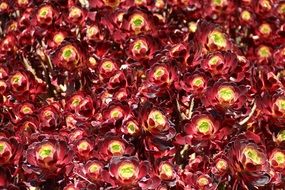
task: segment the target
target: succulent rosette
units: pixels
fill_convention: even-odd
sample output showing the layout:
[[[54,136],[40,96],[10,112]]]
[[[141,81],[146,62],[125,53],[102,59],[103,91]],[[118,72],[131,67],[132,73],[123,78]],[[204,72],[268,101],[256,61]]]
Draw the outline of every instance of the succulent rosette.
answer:
[[[24,144],[29,144],[32,140],[30,139],[31,135],[36,134],[39,132],[39,122],[37,118],[33,116],[29,116],[22,119],[19,123],[16,129],[20,132],[21,135],[16,135],[19,137],[17,138],[23,139],[20,141]]]
[[[270,155],[269,160],[271,166],[275,171],[279,172],[284,173],[285,162],[284,157],[285,159],[285,154],[284,150],[278,149],[274,149]]]
[[[92,98],[89,96],[82,93],[77,93],[70,97],[70,98],[65,105],[67,110],[71,110],[70,111],[75,113],[77,119],[86,119],[92,117],[95,112],[94,104]]]
[[[16,138],[9,138],[1,137],[0,140],[0,164],[3,168],[3,166],[8,165],[18,164],[22,155],[23,147],[19,143]]]
[[[54,54],[53,57],[53,61],[56,66],[65,70],[72,71],[80,69],[84,67],[84,63],[83,62],[85,58],[83,53],[79,47],[74,43],[62,43],[57,49]]]
[[[123,15],[123,19],[121,28],[130,32],[131,33],[136,35],[142,33],[150,33],[154,34],[157,32],[155,28],[155,19],[151,13],[146,9],[142,7],[130,7],[127,12]]]
[[[203,99],[203,102],[206,107],[214,107],[217,109],[229,109],[235,112],[236,111],[241,109],[246,104],[246,100],[249,99],[246,95],[247,89],[243,86],[238,86],[234,83],[220,80],[215,83],[214,83],[212,87],[208,87],[208,88]]]
[[[169,65],[163,64],[153,64],[148,72],[148,80],[145,81],[145,85],[143,85],[139,91],[145,96],[151,98],[156,97],[156,95],[167,93],[168,90],[173,86],[176,79],[177,78],[175,68]]]
[[[102,118],[104,122],[104,124],[113,124],[115,125],[122,122],[130,113],[130,111],[131,111],[129,107],[126,103],[122,102],[119,103],[114,101],[115,102],[111,102],[102,112]]]
[[[215,119],[214,117],[209,114],[199,114],[195,115],[194,115],[190,122],[185,125],[184,128],[186,134],[188,135],[192,135],[194,139],[201,140],[206,140],[211,139],[211,136],[215,134],[218,130],[220,128],[220,124],[219,120]]]
[[[118,185],[128,186],[129,188],[136,187],[140,184],[140,182],[144,180],[143,178],[147,176],[149,169],[149,163],[145,161],[143,162],[138,160],[138,158],[134,157],[115,157],[110,161],[109,174],[106,173],[102,175],[104,175],[107,177],[106,175],[109,175],[110,184],[111,183]]]
[[[229,159],[229,163],[231,172],[239,172],[237,174],[242,176],[241,181],[235,181],[232,189],[241,188],[246,188],[251,186],[255,186],[260,187],[267,185],[270,181],[270,167],[267,155],[265,150],[264,145],[261,139],[257,134],[251,132],[247,132],[243,134],[240,134],[230,147],[228,151]]]
[[[226,34],[225,32],[224,32],[219,28],[213,24],[206,21],[202,21],[198,22],[198,28],[195,34],[194,38],[196,49],[197,47],[196,52],[199,53],[207,54],[208,52],[220,50],[227,51],[227,50],[236,52],[234,51],[237,51],[232,42]]]
[[[95,146],[92,140],[87,138],[81,138],[83,139],[75,140],[75,141],[73,149],[78,158],[79,159],[84,160],[88,160],[93,157],[94,157],[95,154],[94,149]]]
[[[285,68],[285,0],[279,0],[199,0],[54,0],[50,1],[36,0],[1,0],[0,8],[0,189],[17,190],[23,189],[86,190],[102,189],[111,190],[201,190],[280,190],[285,188]]]
[[[107,60],[102,60],[102,61],[98,68],[99,75],[102,81],[106,81],[107,80],[111,78],[109,77],[112,77],[119,69],[118,65],[112,60],[105,59]]]
[[[55,106],[51,105],[50,105],[45,107],[40,110],[39,114],[40,126],[39,126],[41,130],[45,131],[46,130],[52,130],[57,128],[60,121],[60,113],[58,109]]]
[[[30,89],[30,80],[26,74],[23,72],[19,71],[10,76],[9,83],[9,84],[12,91],[16,94],[22,94],[26,92]]]
[[[36,19],[38,23],[42,26],[48,26],[52,25],[54,20],[56,20],[58,15],[52,5],[46,4],[42,4],[39,8],[36,14]]]
[[[180,88],[184,90],[185,92],[190,93],[197,95],[202,95],[205,91],[207,88],[208,80],[208,76],[207,78],[206,73],[201,70],[197,70],[197,71],[192,73],[190,72],[185,73],[179,83],[180,84],[176,84],[177,88],[180,89]]]
[[[146,108],[142,116],[142,125],[145,132],[149,133],[153,136],[159,138],[167,140],[171,139],[175,136],[176,132],[175,129],[165,113],[159,109],[155,108]]]
[[[122,133],[126,134],[127,135],[133,136],[137,136],[141,134],[141,130],[142,131],[140,126],[136,118],[132,117],[129,117],[124,120],[122,125],[121,128]]]
[[[217,184],[216,184],[211,176],[206,173],[204,173],[200,171],[195,171],[197,172],[189,172],[183,177],[185,178],[184,181],[186,182],[185,187],[185,188],[189,188],[189,189],[193,188],[198,189],[205,190],[207,189],[212,190],[217,188]]]
[[[58,140],[54,139],[45,139],[39,142],[35,142],[30,145],[29,146],[26,152],[26,159],[27,163],[24,168],[26,172],[30,174],[34,171],[38,173],[39,174],[42,172],[46,175],[50,177],[59,175],[70,172],[69,171],[71,166],[71,162],[73,157],[73,154],[71,150],[65,141]]]
[[[207,54],[207,56],[203,62],[202,60],[202,68],[207,71],[211,73],[214,76],[226,76],[226,75],[234,72],[237,65],[237,58],[235,54],[227,52],[217,51],[219,52],[215,52]]]
[[[128,49],[127,53],[129,57],[135,60],[139,60],[150,59],[153,57],[154,53],[157,49],[158,44],[158,40],[149,35],[141,35],[135,38],[130,38],[126,45],[127,51]]]
[[[274,120],[282,123],[284,122],[284,118],[283,103],[284,97],[283,92],[278,92],[280,93],[272,94],[274,95],[265,94],[257,100],[257,107],[264,115],[265,119],[273,118]]]
[[[99,142],[98,148],[98,152],[102,160],[109,160],[113,157],[115,156],[132,155],[136,152],[135,151],[134,145],[133,145],[121,137],[115,136],[111,133],[105,135],[105,138],[100,141]]]

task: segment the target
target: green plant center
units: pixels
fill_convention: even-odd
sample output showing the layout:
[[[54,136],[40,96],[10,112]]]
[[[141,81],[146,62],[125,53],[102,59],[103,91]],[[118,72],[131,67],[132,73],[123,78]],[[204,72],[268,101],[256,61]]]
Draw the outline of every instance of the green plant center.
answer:
[[[267,46],[264,46],[260,47],[258,51],[258,55],[262,58],[267,58],[271,56],[271,54],[270,50]]]
[[[204,85],[204,81],[202,77],[197,77],[193,79],[192,84],[197,87],[200,87]]]
[[[169,177],[172,177],[173,175],[173,169],[171,165],[167,164],[163,164],[161,167],[160,172],[160,174],[163,174]]]
[[[123,152],[123,148],[121,142],[117,141],[113,141],[113,142],[109,144],[109,149],[112,154],[121,153]]]
[[[218,94],[218,98],[223,101],[228,102],[232,101],[234,98],[234,91],[229,87],[221,87],[223,88],[219,89]]]
[[[42,145],[38,152],[39,155],[41,159],[44,159],[52,156],[53,152],[53,147],[50,145]]]
[[[253,148],[248,147],[244,149],[243,154],[244,154],[246,158],[250,159],[253,163],[257,165],[261,164],[262,160],[257,150]]]
[[[263,34],[267,35],[271,33],[271,29],[270,25],[266,24],[262,24],[259,28],[260,32]]]
[[[130,163],[127,163],[120,165],[118,169],[118,173],[121,178],[127,180],[135,176],[135,168],[134,164]]]
[[[93,163],[93,164],[89,166],[89,171],[92,173],[98,173],[98,172],[100,169],[101,168],[100,165],[99,165],[95,163]]]
[[[87,141],[81,141],[78,146],[79,151],[80,150],[84,150],[83,151],[88,149],[90,145]]]
[[[157,68],[154,73],[155,78],[159,78],[163,76],[165,73],[164,69],[160,68]]]
[[[283,112],[285,112],[285,99],[281,98],[279,98],[276,100],[276,104],[279,110]]]
[[[212,122],[208,119],[200,119],[199,121],[198,119],[197,126],[198,132],[205,134],[209,133],[212,128]]]
[[[243,20],[248,21],[251,19],[251,13],[249,11],[245,10],[243,12],[242,10],[241,16]]]
[[[209,36],[210,41],[211,41],[217,46],[220,48],[222,47],[226,47],[226,39],[224,34],[218,31],[213,31]]]
[[[0,143],[0,153],[3,153],[6,146],[4,143]]]
[[[156,110],[157,111],[152,111],[150,115],[151,118],[159,125],[164,125],[166,121],[165,122],[165,118],[164,116],[160,111]]]
[[[284,164],[285,162],[285,154],[282,152],[275,152],[274,157],[275,161],[280,165]]]

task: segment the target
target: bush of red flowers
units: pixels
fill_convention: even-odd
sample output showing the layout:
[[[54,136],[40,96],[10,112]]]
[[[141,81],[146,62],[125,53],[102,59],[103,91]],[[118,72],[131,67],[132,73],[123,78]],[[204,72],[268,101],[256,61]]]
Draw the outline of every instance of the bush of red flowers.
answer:
[[[285,0],[0,0],[0,189],[15,190],[280,190],[285,189]]]

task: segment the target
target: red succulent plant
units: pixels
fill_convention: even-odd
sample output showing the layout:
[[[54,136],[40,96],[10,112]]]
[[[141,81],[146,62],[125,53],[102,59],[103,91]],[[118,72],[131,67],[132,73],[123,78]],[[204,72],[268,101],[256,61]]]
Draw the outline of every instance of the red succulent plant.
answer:
[[[284,93],[285,81],[285,0],[243,0],[239,1],[219,0],[62,0],[45,1],[41,0],[1,0],[0,8],[0,189],[17,190],[45,189],[62,190],[96,189],[163,190],[250,190],[282,190],[285,185],[285,97]]]

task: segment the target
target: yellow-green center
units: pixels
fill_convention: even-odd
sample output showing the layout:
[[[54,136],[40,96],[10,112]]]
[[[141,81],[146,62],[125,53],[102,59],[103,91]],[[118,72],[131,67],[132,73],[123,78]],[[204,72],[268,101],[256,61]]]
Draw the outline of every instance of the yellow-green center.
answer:
[[[99,169],[100,171],[101,166],[96,163],[94,163],[90,165],[88,169],[90,173],[98,173]]]
[[[84,151],[88,149],[90,145],[87,141],[81,141],[78,146],[79,151],[80,150],[83,150]]]
[[[209,63],[210,66],[216,65],[221,61],[221,57],[216,55],[212,57],[211,57],[208,63]]]
[[[259,165],[262,163],[262,159],[259,154],[259,152],[255,149],[250,147],[246,147],[243,151],[243,153],[247,159],[250,159],[254,164]]]
[[[113,154],[122,153],[123,151],[122,143],[119,141],[114,141],[110,143],[108,149],[109,147],[110,152]]]
[[[214,43],[217,47],[222,48],[222,47],[226,47],[226,43],[227,43],[225,36],[222,32],[217,31],[213,31],[213,32],[209,34],[209,40]]]
[[[21,81],[22,77],[20,74],[17,74],[13,76],[12,79],[12,83],[15,83],[13,84],[18,83]]]
[[[205,118],[198,120],[197,123],[197,128],[198,132],[205,134],[209,133],[213,127],[212,124],[212,123],[209,119]]]
[[[38,153],[41,159],[44,159],[52,156],[54,148],[50,145],[42,145],[39,150]]]
[[[136,171],[134,164],[130,163],[124,163],[120,165],[118,169],[118,173],[121,178],[125,180],[131,179],[131,178],[135,176],[135,169]]]
[[[114,108],[111,112],[111,118],[115,118],[113,119],[119,118],[123,115],[120,109],[116,108]]]
[[[212,3],[216,6],[220,6],[225,2],[222,0],[212,0]]]
[[[172,177],[173,175],[173,170],[172,166],[166,163],[164,163],[160,168],[160,175],[166,175],[168,177]]]
[[[27,114],[32,112],[32,109],[30,107],[26,106],[25,106],[21,109],[24,114]]]
[[[285,14],[285,3],[284,3],[282,4],[281,4],[280,8],[279,6],[278,13],[281,14]]]
[[[209,180],[205,177],[200,177],[197,181],[198,185],[204,187],[202,186],[207,186],[209,184]]]
[[[80,17],[81,15],[81,10],[80,9],[76,7],[72,7],[69,14],[70,17]]]
[[[150,118],[152,118],[155,122],[156,123],[159,125],[165,125],[165,121],[166,123],[165,118],[165,117],[160,111],[156,110],[154,112],[153,110],[150,114]]]
[[[283,112],[285,112],[285,99],[283,98],[279,98],[276,100],[276,104],[279,110]]]
[[[271,28],[269,24],[262,24],[259,28],[259,30],[262,34],[267,35],[271,33]]]
[[[131,26],[133,30],[137,30],[136,31],[141,29],[143,27],[144,23],[144,17],[140,15],[134,15],[131,20],[130,23],[131,21]]]
[[[0,153],[2,154],[3,153],[6,146],[7,145],[3,142],[0,142]]]
[[[64,58],[68,58],[67,59],[71,57],[73,53],[74,52],[70,49],[65,49],[63,52],[63,54]]]
[[[48,9],[44,9],[40,11],[40,15],[41,17],[45,17],[48,13],[49,12]]]
[[[259,48],[258,51],[258,55],[262,58],[267,58],[271,56],[271,54],[270,50],[267,46],[263,46]]]
[[[285,130],[280,131],[277,135],[277,140],[280,142],[285,141]]]
[[[80,99],[78,98],[74,98],[73,102],[72,100],[72,105],[76,107],[77,106],[80,104]]]
[[[219,89],[217,95],[218,93],[218,99],[223,101],[225,102],[229,102],[233,100],[235,96],[234,93],[233,89],[229,87],[223,87]]]
[[[274,159],[278,164],[279,165],[281,165],[285,164],[285,154],[282,152],[277,151],[279,152],[275,152],[273,157]]]
[[[160,68],[157,68],[154,72],[154,76],[155,78],[159,78],[165,74],[165,73],[164,69]]]
[[[204,85],[204,81],[202,77],[197,77],[193,79],[192,84],[197,87],[200,87]]]
[[[134,26],[138,27],[139,26],[143,23],[143,22],[144,21],[139,18],[138,18],[134,20],[133,21]]]
[[[53,39],[55,43],[60,44],[64,39],[64,37],[62,33],[59,33],[55,35]]]
[[[102,65],[103,69],[107,71],[112,71],[114,67],[114,66],[113,62],[109,61],[105,61]]]
[[[142,42],[140,41],[139,41],[135,43],[134,48],[135,50],[139,51],[140,50],[142,46]]]
[[[134,122],[130,122],[127,126],[128,133],[133,134],[136,132],[136,124]]]
[[[222,160],[219,160],[216,164],[217,169],[220,170],[226,170],[228,166],[227,162],[226,161],[221,159]]]
[[[251,13],[249,11],[245,10],[243,12],[242,10],[241,17],[242,19],[246,21],[249,21],[251,18]]]

